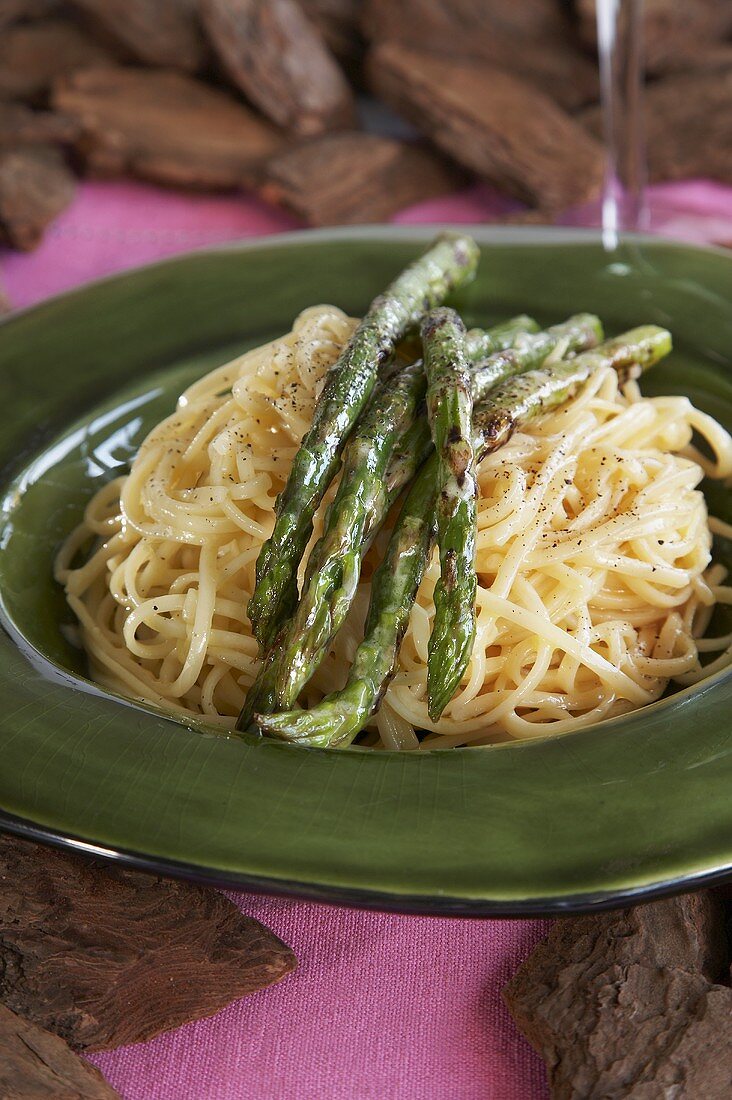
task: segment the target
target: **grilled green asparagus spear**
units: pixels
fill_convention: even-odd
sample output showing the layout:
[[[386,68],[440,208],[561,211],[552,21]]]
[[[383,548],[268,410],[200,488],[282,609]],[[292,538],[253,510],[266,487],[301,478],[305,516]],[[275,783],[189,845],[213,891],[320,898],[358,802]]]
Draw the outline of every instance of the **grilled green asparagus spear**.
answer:
[[[381,701],[396,666],[398,653],[416,595],[430,557],[433,536],[437,455],[433,455],[416,477],[391,536],[385,557],[374,576],[364,639],[357,651],[345,689],[328,696],[312,709],[256,716],[257,725],[266,733],[298,743],[321,747],[350,745]],[[546,368],[508,379],[491,392],[490,398],[476,407],[473,422],[473,446],[477,462],[504,444],[515,430],[567,400],[595,369],[612,365],[624,379],[634,377],[666,355],[671,349],[670,333],[655,326],[642,326],[571,360],[552,363]]]
[[[434,592],[435,612],[429,644],[428,671],[428,711],[432,720],[436,722],[449,701],[469,661],[475,637],[475,600],[477,585],[475,554],[477,531],[477,488],[472,441],[472,422],[473,404],[469,367],[465,351],[465,329],[458,313],[442,306],[425,315],[421,327],[427,384],[427,411],[436,453],[437,468],[435,488],[436,510],[436,533],[441,572]]]
[[[310,555],[305,587],[294,618],[282,631],[267,653],[237,722],[239,730],[249,728],[255,710],[264,713],[293,706],[299,692],[321,662],[332,637],[343,623],[358,583],[361,562],[370,542],[402,488],[409,483],[431,450],[429,427],[417,408],[426,387],[421,361],[390,375],[376,387],[372,400],[359,421],[343,452],[341,481],[336,499],[329,509],[325,532]],[[478,361],[484,379],[491,360],[486,357],[521,343],[526,333],[537,333],[538,323],[525,315],[520,315],[487,331],[472,329],[468,339],[469,354]],[[403,429],[395,448],[395,428]]]
[[[578,314],[559,324],[540,332],[536,321],[523,314],[485,331],[472,329],[466,335],[467,354],[471,362],[471,389],[474,403],[481,401],[496,383],[517,373],[537,368],[551,355],[563,356],[591,349],[603,339],[603,329],[599,318],[590,314]],[[431,452],[431,433],[426,419],[418,417],[396,446],[388,467],[386,478],[389,489],[389,500],[392,504],[403,487],[407,485]]]
[[[352,601],[358,581],[358,570],[352,569],[348,591],[342,587],[335,593],[317,584],[314,593],[307,582],[294,620],[284,628],[268,653],[238,719],[237,728],[244,731],[251,725],[253,714],[291,708],[305,684],[321,662],[333,637],[342,624]],[[595,345],[603,335],[598,317],[580,314],[542,333],[534,320],[522,315],[484,332],[473,329],[467,336],[467,349],[470,357],[479,360],[473,368],[472,383],[478,401],[499,379],[540,364],[553,352],[575,352]],[[430,429],[425,418],[418,416],[406,430],[395,448],[385,474],[387,493],[381,496],[381,509],[373,515],[369,533],[362,536],[359,562],[363,559],[370,541],[404,486],[408,484],[431,451]],[[355,471],[361,464],[362,446],[384,436],[368,419],[368,414],[358,425],[344,452],[342,481],[350,484]],[[311,557],[321,569],[331,553],[335,553],[335,568],[342,557],[342,534],[337,530],[329,551],[330,526],[340,515],[334,501],[323,538],[316,546]],[[375,401],[377,418],[383,402]],[[356,553],[359,544],[355,540],[351,553]],[[308,573],[311,577],[314,571],[309,563]],[[333,606],[329,607],[327,601],[332,597]]]
[[[345,689],[327,697],[314,708],[254,717],[263,731],[293,742],[321,747],[349,745],[363,727],[383,697],[394,670],[402,638],[407,628],[412,607],[428,561],[433,539],[434,507],[434,488],[431,480],[418,475],[408,494],[389,542],[385,557],[373,576],[371,598],[364,639],[358,647]]]
[[[312,423],[297,453],[285,488],[277,501],[275,530],[260,552],[256,570],[256,586],[247,610],[255,634],[262,646],[270,645],[297,601],[297,570],[311,533],[313,516],[336,471],[339,453],[370,395],[378,373],[394,351],[395,345],[428,309],[442,301],[453,290],[474,278],[479,252],[470,236],[447,234],[439,238],[427,252],[402,272],[382,295],[375,299],[332,369],[318,401]]]
[[[452,697],[470,659],[475,638],[475,595],[477,584],[474,563],[477,528],[477,487],[474,475],[470,425],[472,403],[456,313],[443,307],[432,311],[422,325],[428,380],[428,411],[437,453],[437,539],[442,573],[434,591],[435,613],[429,645],[428,672],[428,711],[432,720],[437,721]],[[503,378],[538,365],[550,354],[557,357],[591,348],[603,335],[598,317],[581,313],[543,333],[543,340],[527,338],[505,354],[503,362],[497,356],[472,377],[472,391],[484,395],[500,373]]]
[[[288,709],[293,706],[299,693],[323,660],[330,642],[344,622],[359,583],[362,560],[376,532],[382,524],[396,496],[409,481],[429,452],[429,437],[420,414],[426,386],[423,366],[420,360],[380,382],[344,450],[340,486],[327,515],[324,533],[310,555],[303,592],[294,616],[287,627],[281,653],[276,663],[274,707]],[[538,327],[524,315],[484,333],[473,330],[469,350],[474,357],[508,348],[528,327]],[[398,441],[400,460],[392,453]]]

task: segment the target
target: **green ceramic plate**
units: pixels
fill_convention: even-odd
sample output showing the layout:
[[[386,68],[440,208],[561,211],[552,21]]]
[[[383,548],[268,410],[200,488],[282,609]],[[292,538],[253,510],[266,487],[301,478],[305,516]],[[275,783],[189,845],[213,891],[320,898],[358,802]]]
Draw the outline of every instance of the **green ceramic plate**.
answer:
[[[0,574],[4,633],[0,639],[0,824],[29,834],[83,846],[149,866],[223,883],[397,909],[467,913],[526,913],[608,904],[721,876],[732,868],[732,675],[726,673],[630,716],[566,737],[504,747],[407,754],[309,750],[254,738],[244,741],[189,730],[170,718],[106,694],[85,679],[79,654],[67,645],[59,625],[69,617],[50,576],[53,553],[95,487],[127,461],[152,423],[169,411],[181,386],[238,351],[286,330],[301,307],[328,300],[356,313],[432,237],[433,229],[382,229],[296,234],[176,259],[88,286],[12,318],[0,327],[0,440],[3,504]],[[648,320],[673,329],[677,352],[648,377],[647,390],[685,393],[732,427],[732,255],[640,238],[607,255],[594,235],[581,232],[478,229],[483,250],[480,276],[459,303],[470,323],[489,322],[527,309],[546,322],[582,309],[598,312],[613,331]],[[713,508],[732,520],[730,493],[717,487]]]

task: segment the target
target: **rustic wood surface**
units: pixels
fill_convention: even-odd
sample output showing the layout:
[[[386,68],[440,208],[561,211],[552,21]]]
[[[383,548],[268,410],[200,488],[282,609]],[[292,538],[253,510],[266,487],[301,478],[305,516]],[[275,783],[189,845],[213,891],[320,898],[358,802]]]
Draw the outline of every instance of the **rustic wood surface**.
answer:
[[[60,5],[61,0],[0,0],[0,31],[18,21],[35,19],[49,14]]]
[[[726,0],[646,0],[642,7],[644,60],[647,71],[651,73],[665,72],[687,67],[691,63],[706,64],[705,54],[708,50],[713,51],[724,38],[732,35],[732,4]],[[589,49],[594,50],[596,43],[596,0],[574,0],[579,19],[580,34]]]
[[[63,1040],[0,1004],[0,1096],[5,1100],[120,1100],[118,1092],[107,1084],[99,1071],[71,1050]]]
[[[700,72],[669,75],[652,83],[646,88],[644,120],[649,176],[653,182],[699,177],[706,177],[729,183],[732,179],[732,62],[727,67]],[[602,116],[599,108],[592,108],[579,115],[590,132],[599,137],[602,133]]]
[[[361,27],[361,21],[363,4],[361,0],[300,0],[300,6],[307,16],[317,27],[329,48],[345,67],[349,67],[349,76],[353,65],[357,63],[363,53],[364,43]]]
[[[90,173],[109,177],[127,174],[170,185],[215,189],[241,186],[249,177],[253,167],[279,147],[282,137],[273,127],[231,96],[181,73],[164,70],[115,67],[81,71],[59,81],[54,90],[55,107],[78,122],[81,132],[76,147]]]
[[[30,250],[38,245],[47,226],[72,200],[75,190],[75,179],[59,150],[43,143],[0,150],[0,241],[20,250]]]
[[[205,27],[226,72],[247,97],[277,124],[301,135],[313,134],[354,124],[355,117],[352,91],[345,77],[316,27],[293,0],[202,0],[201,7]]]
[[[33,101],[42,96],[58,76],[82,67],[109,63],[110,57],[106,49],[68,20],[55,18],[28,24],[22,24],[5,29],[0,36],[0,98],[15,98]]]
[[[198,0],[71,0],[72,6],[92,18],[94,22],[129,51],[133,57],[147,64],[193,72],[201,68],[208,57],[198,15]]]
[[[6,149],[37,141],[76,146],[69,160],[77,172],[100,176],[134,176],[172,187],[231,189],[259,180],[269,197],[298,211],[311,224],[365,221],[392,213],[389,195],[378,201],[375,184],[392,160],[384,151],[369,168],[340,155],[333,167],[344,178],[326,182],[314,151],[303,152],[302,139],[358,129],[354,94],[368,88],[419,129],[428,144],[440,150],[443,169],[426,169],[425,192],[443,186],[444,158],[540,210],[544,218],[598,197],[604,167],[596,102],[599,96],[593,0],[331,0],[0,0],[0,99],[47,109],[52,85],[57,89],[54,103],[72,102],[71,120],[2,114],[0,142]],[[645,0],[645,47],[652,75],[646,86],[651,178],[655,180],[708,177],[732,184],[732,90],[732,0]],[[418,159],[399,151],[406,178],[392,194],[420,195],[414,169]],[[361,114],[361,124],[378,127],[390,114],[371,102]],[[322,206],[328,193],[334,202],[329,216]],[[351,136],[329,150],[347,150]],[[262,164],[272,157],[272,169],[262,174]]]
[[[31,143],[72,143],[79,135],[79,127],[76,121],[60,113],[33,110],[18,102],[0,100],[0,148],[13,148]]]
[[[364,24],[368,36],[376,42],[395,41],[405,46],[452,57],[479,60],[504,69],[538,87],[567,109],[574,109],[599,97],[597,66],[579,47],[578,38],[567,12],[557,0],[452,0],[367,0],[364,11]]]
[[[607,914],[560,919],[506,987],[503,996],[520,1029],[544,1059],[554,1100],[601,1097],[605,1100],[667,1100],[671,1097],[725,1100],[732,1094],[732,991],[729,987],[729,953],[722,902],[707,890],[694,894]]]
[[[55,1033],[77,1050],[98,1050],[145,1041],[162,1032],[215,1013],[234,1000],[276,982],[297,966],[293,952],[265,927],[242,914],[224,895],[214,890],[137,873],[7,837],[0,837],[0,1000],[14,1012]]]
[[[429,54],[391,42],[380,46],[370,54],[367,64],[372,89],[413,122],[431,140],[459,162],[513,196],[546,210],[558,210],[596,197],[600,192],[604,168],[604,155],[601,145],[550,99],[530,85],[488,65]]]
[[[308,224],[316,226],[386,221],[402,207],[456,190],[461,184],[460,174],[427,148],[363,132],[342,132],[323,136],[284,150],[266,163],[258,183],[258,191],[267,200],[282,204],[303,218]]]

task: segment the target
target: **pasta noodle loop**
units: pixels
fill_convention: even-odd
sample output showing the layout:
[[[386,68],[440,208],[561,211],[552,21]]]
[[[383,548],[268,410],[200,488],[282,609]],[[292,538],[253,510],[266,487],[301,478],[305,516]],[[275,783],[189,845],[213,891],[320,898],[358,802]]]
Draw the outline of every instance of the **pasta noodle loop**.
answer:
[[[517,434],[479,467],[477,635],[472,659],[456,695],[436,724],[427,714],[426,668],[439,564],[435,555],[425,575],[400,653],[399,668],[361,743],[384,750],[450,747],[568,732],[658,700],[672,679],[685,686],[729,664],[732,637],[704,638],[715,603],[732,603],[722,567],[711,563],[712,531],[729,538],[732,527],[709,517],[698,485],[704,475],[728,479],[732,474],[732,439],[721,426],[682,397],[644,398],[634,381],[622,388],[609,368],[593,375],[574,399]],[[56,572],[79,623],[93,678],[115,690],[231,729],[260,664],[245,609],[253,590],[256,559],[274,524],[274,505],[325,378],[357,324],[333,305],[304,310],[288,334],[213,371],[184,392],[174,413],[150,432],[126,476],[100,488],[57,557]],[[309,705],[343,684],[363,628],[374,556],[384,550],[383,532],[366,564],[350,616],[302,697]],[[316,517],[314,539],[319,535],[331,491]],[[713,655],[703,668],[700,653]]]

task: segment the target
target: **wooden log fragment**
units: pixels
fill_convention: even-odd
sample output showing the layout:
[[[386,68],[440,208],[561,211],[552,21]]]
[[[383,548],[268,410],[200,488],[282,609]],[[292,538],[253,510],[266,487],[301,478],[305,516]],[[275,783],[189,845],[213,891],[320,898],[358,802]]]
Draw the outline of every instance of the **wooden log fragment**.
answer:
[[[75,180],[60,151],[49,145],[29,145],[21,148],[0,150],[0,241],[20,250],[30,250],[38,245],[47,226],[72,200],[75,189]]]
[[[366,223],[386,220],[405,206],[455,190],[461,183],[460,173],[427,148],[363,132],[340,132],[311,140],[286,149],[267,162],[258,181],[258,189],[265,199],[286,206],[313,226]]]
[[[646,0],[641,8],[644,62],[647,72],[655,74],[689,68],[690,64],[706,67],[720,43],[732,34],[732,4],[723,0]],[[581,36],[588,48],[596,49],[596,0],[575,0]]]
[[[178,69],[188,72],[194,72],[201,68],[208,56],[198,14],[198,0],[72,0],[73,5],[87,15],[110,36],[131,52],[133,57],[149,65]]]
[[[453,158],[513,196],[545,210],[559,210],[594,198],[600,193],[604,167],[603,147],[584,131],[583,127],[533,86],[489,65],[428,54],[390,41],[376,48],[366,61],[371,88]]]
[[[0,999],[11,1009],[59,1035],[75,1049],[98,1050],[144,1041],[187,1022],[211,1015],[234,1000],[278,981],[297,966],[293,952],[265,927],[242,914],[225,896],[215,890],[133,872],[6,837],[0,839]]]
[[[310,135],[351,125],[355,118],[352,92],[343,74],[315,26],[293,0],[202,0],[202,16],[213,46],[230,78],[261,111],[279,125],[301,135]]]
[[[0,100],[0,148],[15,148],[21,145],[39,143],[58,143],[67,144],[72,142],[78,137],[79,129],[76,121],[59,113],[33,110],[18,102],[7,102]]]
[[[118,1092],[107,1084],[99,1070],[74,1053],[63,1040],[0,1004],[0,1096],[9,1100],[120,1100]]]
[[[242,186],[256,165],[280,146],[282,138],[272,126],[226,94],[181,73],[164,70],[149,70],[118,67],[82,71],[60,81],[54,89],[54,107],[77,121],[82,132],[76,146],[89,173],[100,176],[132,175],[167,185],[204,189],[224,189]]]
[[[0,0],[0,32],[15,22],[40,18],[49,14],[60,6],[61,0]]]
[[[711,178],[723,183],[732,183],[732,65],[720,70],[670,75],[646,85],[644,116],[649,175],[652,181],[663,181],[691,178]],[[591,133],[600,135],[602,131],[602,117],[599,108],[593,108],[579,116]]]
[[[0,97],[30,100],[36,100],[46,92],[55,79],[64,74],[89,65],[109,64],[110,58],[108,52],[70,21],[56,18],[14,26],[3,31],[0,37]]]
[[[317,28],[329,48],[342,64],[349,77],[353,77],[353,67],[358,64],[364,49],[364,42],[360,27],[362,0],[300,0],[300,6],[306,15]]]
[[[367,0],[363,20],[367,37],[376,45],[388,41],[449,57],[481,61],[504,69],[533,84],[570,111],[598,98],[597,66],[580,50],[574,26],[558,0],[491,0],[490,4],[482,0],[411,0]]]
[[[560,920],[504,989],[504,998],[519,1027],[546,1062],[553,1099],[566,1100],[600,1096],[609,1100],[664,1100],[672,1096],[724,1100],[732,1094],[732,989],[720,983],[727,977],[729,958],[722,904],[709,891],[612,913]]]

